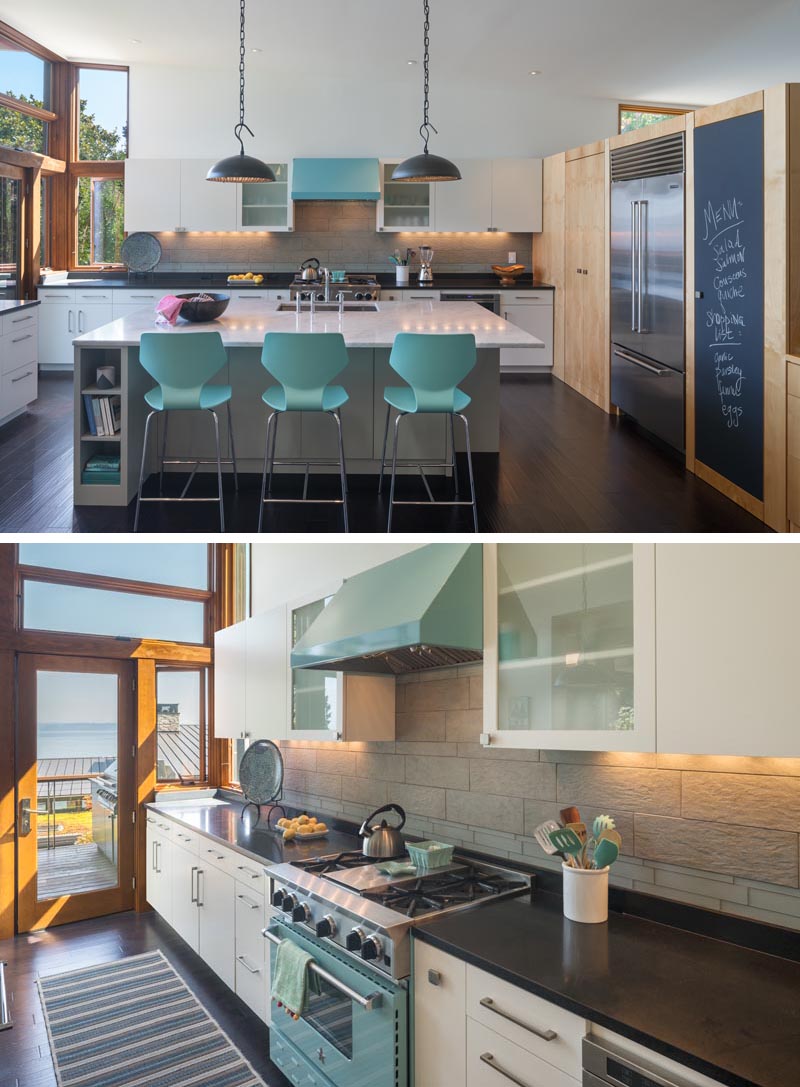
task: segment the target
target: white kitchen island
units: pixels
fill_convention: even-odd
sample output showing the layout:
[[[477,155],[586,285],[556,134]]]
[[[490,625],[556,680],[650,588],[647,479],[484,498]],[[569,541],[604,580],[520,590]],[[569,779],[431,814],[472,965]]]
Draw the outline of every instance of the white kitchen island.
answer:
[[[222,318],[207,324],[178,323],[173,329],[156,326],[153,312],[145,308],[75,339],[74,504],[126,506],[136,495],[147,406],[143,394],[155,384],[138,362],[141,334],[155,331],[166,336],[186,336],[218,330],[228,351],[228,363],[214,381],[232,386],[232,418],[239,471],[262,472],[267,410],[260,396],[274,381],[259,362],[264,336],[273,331],[305,333],[342,332],[351,362],[334,381],[346,388],[351,398],[341,411],[348,473],[378,473],[385,420],[384,387],[404,383],[388,364],[394,337],[400,332],[444,334],[469,332],[475,336],[479,363],[460,386],[473,398],[465,414],[469,417],[473,453],[497,453],[499,449],[499,351],[504,348],[544,348],[541,340],[471,302],[380,302],[375,312],[359,310],[303,312],[283,312],[279,301],[265,307],[244,301],[232,301]],[[280,420],[277,459],[337,459],[336,429],[326,415],[289,413]],[[121,396],[121,431],[112,439],[90,435],[82,397],[85,392],[97,394],[96,371],[99,365],[116,367],[116,383],[106,394]],[[441,415],[410,419],[403,430],[400,461],[447,459],[447,419]],[[200,412],[170,414],[168,456],[214,458],[213,425]],[[120,453],[120,485],[81,483],[81,470],[94,453]],[[148,471],[156,471],[164,419],[158,418],[157,437],[151,433],[148,454]],[[226,457],[231,454],[225,411],[219,417]]]

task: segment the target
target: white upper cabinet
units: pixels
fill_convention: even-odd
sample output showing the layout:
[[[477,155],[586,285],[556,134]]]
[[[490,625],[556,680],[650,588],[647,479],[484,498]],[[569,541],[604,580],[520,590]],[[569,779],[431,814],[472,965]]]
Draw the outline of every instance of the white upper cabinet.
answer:
[[[170,232],[180,227],[180,199],[181,165],[180,160],[128,159],[125,164],[125,229],[127,233],[139,231]]]
[[[250,742],[259,739],[280,739],[286,735],[285,706],[286,702],[287,649],[285,640],[286,608],[282,606],[219,631],[215,634],[215,680],[214,685],[215,717],[214,730],[216,738],[228,738]]]
[[[246,623],[240,622],[216,632],[214,640],[214,733],[216,738],[240,738],[245,731],[247,662],[246,657]]]
[[[179,226],[185,231],[205,231],[228,232],[235,231],[237,223],[237,185],[210,182],[206,179],[208,171],[215,163],[211,160],[189,159],[180,161],[180,213]]]
[[[492,160],[466,159],[457,163],[462,176],[460,181],[439,184],[436,188],[433,221],[433,229],[438,232],[484,232],[492,227]]]
[[[655,750],[654,599],[654,550],[651,544],[559,543],[544,544],[484,544],[484,743],[497,747],[525,747],[547,749],[649,751]]]
[[[494,230],[505,232],[542,232],[542,159],[510,159],[492,160],[492,190],[491,225]]]
[[[800,612],[800,557],[794,544],[665,544],[656,546],[656,631],[658,692],[658,750],[665,753],[790,757],[800,754],[797,683],[797,616]]]

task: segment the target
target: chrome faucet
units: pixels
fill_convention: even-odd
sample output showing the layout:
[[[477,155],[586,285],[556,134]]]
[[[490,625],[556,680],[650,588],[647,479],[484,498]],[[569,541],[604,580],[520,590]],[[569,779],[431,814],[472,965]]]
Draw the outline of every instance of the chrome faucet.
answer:
[[[337,295],[339,316],[342,317],[344,313],[344,305],[345,295],[343,291],[337,292]]]
[[[331,276],[330,270],[326,267],[322,267],[321,272],[323,277],[324,287],[324,302],[330,302]]]

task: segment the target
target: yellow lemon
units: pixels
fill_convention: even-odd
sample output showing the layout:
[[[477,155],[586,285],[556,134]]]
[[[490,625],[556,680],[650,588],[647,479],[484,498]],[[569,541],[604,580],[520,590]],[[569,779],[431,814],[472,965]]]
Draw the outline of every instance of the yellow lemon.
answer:
[[[303,814],[298,817],[298,821],[299,825],[303,825],[309,823],[309,818],[307,814]]]
[[[297,831],[292,827],[288,827],[284,832],[283,837],[285,841],[290,841],[296,837]]]

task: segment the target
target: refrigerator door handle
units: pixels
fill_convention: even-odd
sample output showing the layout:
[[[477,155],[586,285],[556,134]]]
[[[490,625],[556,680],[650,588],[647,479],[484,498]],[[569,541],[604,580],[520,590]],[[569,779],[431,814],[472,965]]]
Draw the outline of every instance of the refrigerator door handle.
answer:
[[[637,242],[636,238],[637,220],[637,211],[638,201],[631,201],[630,257],[631,281],[631,332],[637,332],[636,319],[636,252]]]
[[[643,294],[645,289],[644,274],[644,258],[646,242],[647,214],[648,201],[639,201],[638,212],[638,289],[637,312],[637,332],[641,333],[647,330],[642,328]]]
[[[633,356],[615,347],[614,356],[624,360],[642,368],[658,376],[662,376],[666,374],[677,373],[668,367],[658,367]]]

